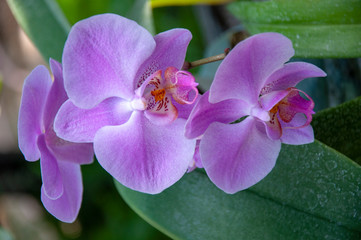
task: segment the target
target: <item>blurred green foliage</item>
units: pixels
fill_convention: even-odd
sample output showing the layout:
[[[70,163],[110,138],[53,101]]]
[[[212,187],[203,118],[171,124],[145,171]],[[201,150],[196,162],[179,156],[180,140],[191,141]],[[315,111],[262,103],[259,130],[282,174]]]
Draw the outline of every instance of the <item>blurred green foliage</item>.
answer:
[[[78,21],[82,19],[87,18],[93,15],[105,13],[115,13],[123,16],[127,15],[132,7],[134,0],[124,0],[120,1],[116,0],[101,0],[103,1],[95,0],[57,0],[60,6],[71,25],[75,24]]]
[[[0,227],[0,239],[3,240],[13,240],[13,239],[9,232]]]

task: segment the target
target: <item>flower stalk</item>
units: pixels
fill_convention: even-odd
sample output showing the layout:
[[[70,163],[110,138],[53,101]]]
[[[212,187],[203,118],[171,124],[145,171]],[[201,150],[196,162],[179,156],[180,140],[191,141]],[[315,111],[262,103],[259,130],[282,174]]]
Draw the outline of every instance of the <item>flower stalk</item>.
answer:
[[[191,62],[185,61],[184,66],[183,64],[182,70],[188,70],[199,66],[213,62],[219,61],[224,59],[230,51],[230,48],[226,48],[223,53],[213,56],[205,58]]]

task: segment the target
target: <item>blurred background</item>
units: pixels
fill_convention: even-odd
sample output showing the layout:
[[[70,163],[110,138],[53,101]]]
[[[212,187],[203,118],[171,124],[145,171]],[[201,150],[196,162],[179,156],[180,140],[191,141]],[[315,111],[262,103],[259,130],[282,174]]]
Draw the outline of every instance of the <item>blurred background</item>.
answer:
[[[138,216],[125,204],[115,188],[111,176],[104,171],[96,161],[91,165],[82,165],[84,190],[82,206],[77,220],[71,224],[63,223],[57,220],[44,209],[40,200],[41,175],[39,161],[32,163],[25,161],[18,148],[17,139],[17,119],[23,81],[35,66],[40,64],[47,65],[47,60],[43,59],[41,55],[18,24],[11,11],[6,0],[0,0],[0,239],[40,240],[83,239],[91,240],[102,239],[169,239]],[[154,28],[155,33],[179,27],[190,29],[193,35],[193,39],[188,52],[187,60],[192,61],[203,57],[206,45],[218,37],[220,33],[238,23],[227,11],[223,5],[196,5],[178,6],[182,1],[159,1],[153,6]],[[137,11],[136,7],[132,7],[133,1],[101,0],[56,0],[71,25],[80,20],[96,14],[111,12],[126,16],[132,11]]]

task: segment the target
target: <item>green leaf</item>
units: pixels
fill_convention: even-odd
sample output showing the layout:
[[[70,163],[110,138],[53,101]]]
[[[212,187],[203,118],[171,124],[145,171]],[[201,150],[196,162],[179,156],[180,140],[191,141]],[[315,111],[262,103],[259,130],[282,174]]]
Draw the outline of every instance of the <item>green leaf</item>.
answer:
[[[295,0],[291,1],[285,0],[272,0],[274,1],[256,2],[243,1],[230,4],[229,8],[231,12],[243,22],[248,31],[252,34],[264,32],[278,32],[283,34],[292,40],[296,52],[295,57],[323,58],[334,57],[342,58],[351,57],[361,57],[361,40],[360,36],[361,32],[361,0],[352,0],[348,1],[338,0],[322,0],[318,1],[306,0]]]
[[[293,24],[302,24],[306,23],[319,24],[352,24],[361,23],[361,0],[350,0],[346,1],[342,0],[291,0],[293,1],[285,0],[272,0],[270,1],[259,2],[251,1],[241,1],[230,4],[229,8],[231,12],[244,21],[249,22],[280,24],[288,23]]]
[[[338,107],[331,108],[321,111],[314,116],[312,123],[315,133],[315,138],[330,146],[354,160],[360,159],[361,155],[361,120],[360,122],[361,114],[361,97],[350,101],[337,106]],[[357,162],[361,165],[361,160]]]
[[[231,195],[224,193],[212,184],[204,172],[196,171],[186,175],[172,187],[157,195],[149,195],[130,190],[116,182],[118,190],[127,203],[142,217],[150,223],[173,238],[180,239],[329,239],[359,239],[361,235],[361,193],[360,189],[361,179],[361,168],[349,159],[323,144],[317,141],[312,144],[297,146],[283,145],[276,165],[272,172],[263,180],[250,189]]]
[[[14,15],[18,22],[39,50],[46,61],[51,57],[52,58],[61,61],[62,52],[70,27],[70,26],[57,4],[54,0],[8,0],[9,5]]]
[[[345,25],[311,25],[269,24],[245,23],[246,28],[253,34],[264,32],[278,32],[283,34],[292,40],[295,51],[295,57],[316,58],[328,58],[332,57],[336,58],[344,58],[361,57],[361,40],[360,36],[361,32],[361,24]]]

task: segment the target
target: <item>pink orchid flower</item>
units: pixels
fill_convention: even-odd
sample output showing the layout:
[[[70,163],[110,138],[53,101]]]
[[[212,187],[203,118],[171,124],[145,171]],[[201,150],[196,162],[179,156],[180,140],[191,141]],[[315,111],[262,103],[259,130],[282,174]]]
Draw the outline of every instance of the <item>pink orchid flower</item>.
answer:
[[[202,136],[199,148],[200,157],[204,168],[210,178],[219,188],[228,193],[234,193],[252,186],[264,178],[273,169],[281,147],[281,143],[298,145],[314,142],[313,130],[310,124],[312,118],[314,103],[310,97],[295,87],[297,83],[306,78],[313,77],[321,77],[326,75],[323,71],[311,64],[300,62],[285,63],[294,55],[291,41],[283,35],[276,33],[263,33],[251,37],[238,44],[226,57],[217,70],[214,80],[209,91],[201,97],[191,113],[186,126],[186,137],[193,138]],[[299,94],[305,94],[305,98]]]
[[[101,166],[123,185],[134,190],[153,194],[161,192],[179,180],[187,170],[193,156],[196,140],[190,140],[184,137],[184,126],[198,94],[194,77],[188,72],[179,70],[183,65],[187,47],[191,37],[190,31],[183,29],[175,29],[153,36],[146,30],[135,22],[114,14],[104,14],[91,17],[75,24],[71,30],[64,48],[63,59],[65,86],[69,99],[60,109],[55,122],[55,130],[58,135],[70,141],[94,143],[95,154]]]

